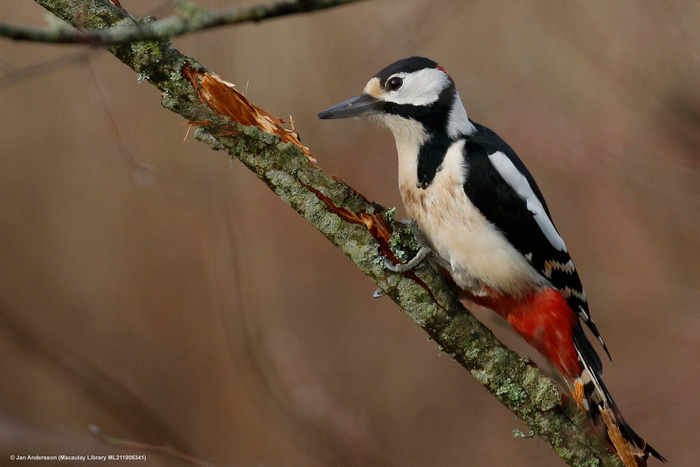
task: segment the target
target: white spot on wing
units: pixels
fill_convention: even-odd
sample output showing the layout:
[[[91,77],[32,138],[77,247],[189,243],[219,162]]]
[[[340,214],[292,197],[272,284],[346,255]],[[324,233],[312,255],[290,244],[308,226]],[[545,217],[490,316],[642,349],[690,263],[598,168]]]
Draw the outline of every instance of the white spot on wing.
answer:
[[[556,230],[552,222],[541,203],[533,191],[526,177],[519,171],[508,157],[500,151],[489,155],[490,161],[502,177],[521,198],[526,201],[527,208],[533,215],[538,225],[552,246],[560,251],[567,251],[565,244],[563,240]]]
[[[562,294],[564,297],[569,298],[573,296],[577,298],[584,303],[587,302],[587,297],[586,299],[585,291],[579,291],[571,288],[567,286],[563,287],[565,288],[560,288],[559,290]]]
[[[416,106],[428,105],[438,100],[441,91],[450,84],[448,76],[442,71],[436,68],[426,68],[412,73],[398,73],[391,76],[402,78],[404,82],[402,86],[395,91],[387,91],[379,98],[388,102],[392,102],[398,104],[410,104]]]
[[[558,270],[570,274],[574,274],[575,268],[573,261],[569,260],[568,262],[563,264],[554,260],[548,260],[544,262],[544,276],[550,279],[553,271]]]

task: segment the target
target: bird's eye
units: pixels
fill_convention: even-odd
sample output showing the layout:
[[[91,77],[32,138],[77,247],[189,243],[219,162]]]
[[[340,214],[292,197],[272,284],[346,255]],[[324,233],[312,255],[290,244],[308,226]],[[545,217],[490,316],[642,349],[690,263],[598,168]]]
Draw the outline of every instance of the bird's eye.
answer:
[[[397,77],[393,77],[387,81],[386,86],[387,90],[392,91],[394,91],[398,89],[402,86],[403,82],[402,78]]]

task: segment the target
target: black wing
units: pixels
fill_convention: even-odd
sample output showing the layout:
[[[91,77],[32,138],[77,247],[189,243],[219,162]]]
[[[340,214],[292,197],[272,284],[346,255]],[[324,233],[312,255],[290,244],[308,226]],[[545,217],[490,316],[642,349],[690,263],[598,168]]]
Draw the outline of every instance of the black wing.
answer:
[[[526,201],[518,195],[503,178],[488,157],[497,152],[503,153],[526,178],[533,192],[540,202],[551,222],[551,216],[540,190],[531,174],[510,146],[491,130],[472,121],[477,131],[467,137],[464,150],[468,166],[468,172],[464,187],[466,194],[480,212],[504,234],[511,244],[529,260],[530,264],[566,297],[572,309],[577,312],[610,355],[589,313],[587,302],[580,279],[567,250],[559,250],[550,242],[527,207]]]

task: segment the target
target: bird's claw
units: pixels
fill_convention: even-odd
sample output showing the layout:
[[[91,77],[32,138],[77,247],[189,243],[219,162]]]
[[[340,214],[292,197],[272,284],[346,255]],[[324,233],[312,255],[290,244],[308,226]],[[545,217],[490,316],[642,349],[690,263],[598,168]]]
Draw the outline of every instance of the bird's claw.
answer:
[[[404,273],[415,269],[419,267],[433,252],[430,248],[426,246],[422,246],[418,252],[409,262],[402,264],[395,264],[390,261],[388,257],[385,257],[384,261],[385,267],[393,272],[398,273]]]

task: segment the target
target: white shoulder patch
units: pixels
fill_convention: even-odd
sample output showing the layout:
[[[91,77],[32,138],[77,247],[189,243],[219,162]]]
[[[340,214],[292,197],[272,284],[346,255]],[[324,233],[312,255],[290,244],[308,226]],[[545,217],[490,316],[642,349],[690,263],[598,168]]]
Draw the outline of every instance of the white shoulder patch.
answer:
[[[522,199],[526,202],[527,208],[533,215],[538,225],[546,237],[553,247],[560,251],[567,251],[564,241],[558,233],[552,222],[541,203],[533,191],[526,177],[519,171],[508,157],[500,151],[489,155],[490,161],[502,177],[518,195]]]

